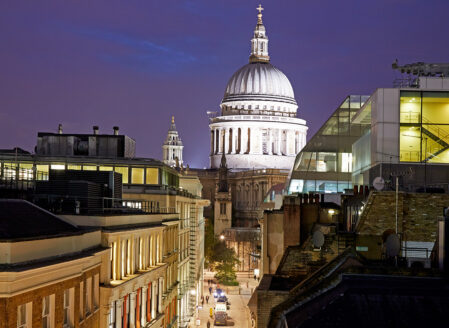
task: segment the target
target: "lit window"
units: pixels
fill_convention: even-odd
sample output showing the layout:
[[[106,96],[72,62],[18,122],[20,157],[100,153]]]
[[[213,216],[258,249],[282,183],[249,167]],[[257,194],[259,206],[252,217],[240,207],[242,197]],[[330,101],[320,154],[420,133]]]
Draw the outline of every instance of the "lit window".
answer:
[[[33,164],[30,164],[20,163],[19,168],[19,180],[32,180],[33,178]]]
[[[42,302],[42,327],[45,328],[50,328],[54,327],[54,309],[55,295],[53,294],[54,295],[50,295],[43,297]]]
[[[97,171],[97,166],[87,165],[83,165],[83,170],[86,171]]]
[[[111,166],[100,166],[99,169],[101,171],[113,171],[113,167]]]
[[[63,164],[52,164],[51,167],[52,170],[65,170],[65,165]]]
[[[83,308],[84,300],[84,281],[81,281],[80,284],[80,290],[79,295],[80,293],[79,302],[80,300],[79,316],[79,320],[82,321],[84,317],[84,306]]]
[[[73,288],[71,288],[64,291],[63,306],[63,328],[72,328],[73,326],[73,303],[74,305],[73,296]]]
[[[352,172],[352,153],[341,153],[341,172]]]
[[[144,182],[144,169],[142,168],[132,168],[131,174],[132,172],[131,183],[134,184],[143,184]]]
[[[146,168],[146,184],[157,184],[159,183],[158,179],[159,175],[159,171],[158,168]]]
[[[92,278],[90,277],[86,279],[85,290],[85,312],[86,316],[90,314],[92,309]]]
[[[93,302],[94,309],[98,309],[99,305],[99,274],[96,274],[94,277],[93,284],[94,282],[93,289],[94,293]]]
[[[68,164],[67,167],[68,170],[81,170],[82,166],[81,168],[81,165],[72,164]]]
[[[115,325],[116,321],[116,317],[115,304],[116,302],[113,301],[111,304],[108,319],[108,328],[113,328],[117,325]]]
[[[17,306],[17,328],[26,328],[31,327],[32,323],[32,303],[31,302]]]
[[[124,184],[128,184],[128,167],[115,167],[114,170],[116,172],[122,174],[122,183]]]
[[[49,165],[36,165],[36,179],[39,180],[48,180]]]

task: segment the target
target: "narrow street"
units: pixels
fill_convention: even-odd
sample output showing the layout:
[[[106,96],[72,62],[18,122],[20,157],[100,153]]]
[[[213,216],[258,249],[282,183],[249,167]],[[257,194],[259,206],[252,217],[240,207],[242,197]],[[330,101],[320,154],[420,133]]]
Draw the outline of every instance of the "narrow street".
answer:
[[[220,286],[225,291],[230,303],[230,310],[228,310],[228,327],[232,326],[244,328],[251,328],[251,324],[250,313],[247,304],[255,287],[257,286],[257,282],[252,277],[248,279],[248,274],[238,274],[238,280],[240,284],[240,288],[241,294],[239,294],[239,288],[235,287],[233,291],[231,287]],[[208,320],[210,323],[210,327],[216,327],[212,324],[214,323],[213,314],[210,318],[210,309],[214,310],[215,304],[215,300],[213,296],[213,292],[216,286],[213,282],[211,285],[212,289],[212,293],[210,296],[209,291],[208,279],[213,279],[213,273],[211,272],[205,271],[204,280],[204,306],[199,308],[197,318],[200,318],[200,325],[198,326],[196,322],[193,327],[202,327],[206,328]],[[206,297],[209,294],[209,303],[206,303]]]

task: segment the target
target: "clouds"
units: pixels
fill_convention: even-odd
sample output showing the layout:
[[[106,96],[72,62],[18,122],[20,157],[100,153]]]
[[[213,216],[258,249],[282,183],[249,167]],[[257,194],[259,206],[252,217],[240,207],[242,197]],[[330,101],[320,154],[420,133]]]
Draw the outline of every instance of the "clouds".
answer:
[[[88,28],[73,29],[73,32],[82,37],[104,43],[107,45],[96,55],[102,60],[108,63],[116,64],[135,69],[139,71],[149,72],[170,73],[178,72],[185,69],[185,65],[197,62],[199,58],[174,44],[162,44],[149,40],[129,35],[119,32]]]

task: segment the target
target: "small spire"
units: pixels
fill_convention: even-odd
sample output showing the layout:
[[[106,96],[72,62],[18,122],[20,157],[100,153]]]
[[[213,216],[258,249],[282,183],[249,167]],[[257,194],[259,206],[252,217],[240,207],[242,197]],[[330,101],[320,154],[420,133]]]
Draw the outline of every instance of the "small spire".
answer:
[[[265,9],[259,3],[259,7],[255,9],[258,10],[257,19],[257,24],[254,33],[253,37],[251,40],[251,54],[249,59],[250,63],[259,62],[269,62],[270,58],[268,52],[268,39],[266,35],[266,31],[262,19],[262,11]]]
[[[172,116],[171,123],[174,124],[175,123],[174,120],[174,116]]]

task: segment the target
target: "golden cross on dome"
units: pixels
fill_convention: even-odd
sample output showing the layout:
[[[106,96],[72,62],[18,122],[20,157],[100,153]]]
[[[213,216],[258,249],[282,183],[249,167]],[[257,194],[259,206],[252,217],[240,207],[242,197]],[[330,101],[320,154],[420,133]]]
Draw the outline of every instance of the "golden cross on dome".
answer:
[[[262,24],[262,10],[264,10],[264,7],[263,9],[260,3],[258,8],[256,8],[259,12],[257,16],[258,16],[258,20],[257,24]]]

